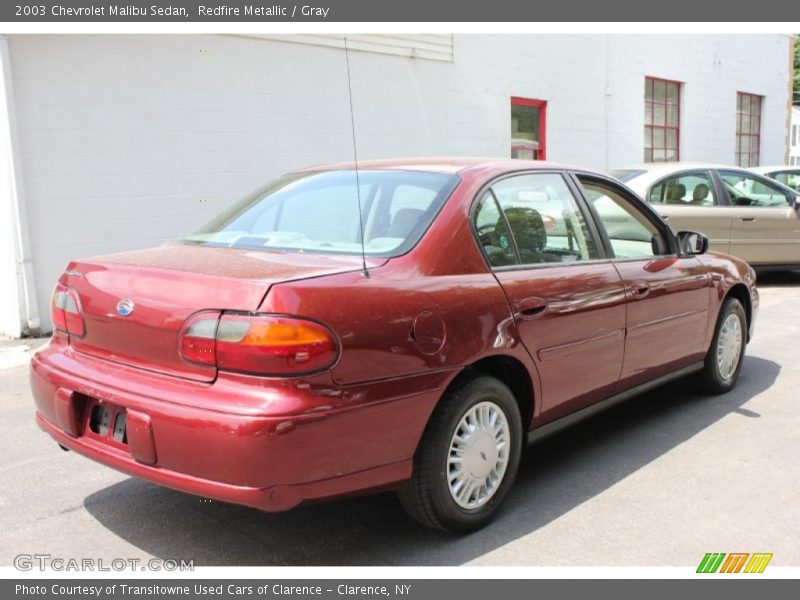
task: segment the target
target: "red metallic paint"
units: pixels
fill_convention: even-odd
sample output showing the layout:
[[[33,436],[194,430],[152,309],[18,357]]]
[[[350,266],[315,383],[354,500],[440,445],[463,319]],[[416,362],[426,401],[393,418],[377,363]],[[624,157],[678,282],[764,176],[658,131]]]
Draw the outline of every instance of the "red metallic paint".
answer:
[[[431,413],[449,385],[464,369],[484,359],[503,357],[520,365],[531,380],[521,400],[528,430],[701,357],[707,351],[721,302],[733,286],[745,286],[755,315],[758,297],[746,263],[722,256],[546,265],[491,272],[469,226],[470,207],[478,191],[493,178],[512,172],[543,169],[571,171],[570,167],[531,161],[454,159],[417,161],[373,161],[360,168],[405,168],[458,173],[461,182],[417,246],[405,255],[390,259],[368,259],[369,278],[360,269],[360,258],[252,251],[172,244],[155,249],[71,262],[60,281],[78,292],[85,314],[87,334],[80,338],[59,333],[31,361],[31,379],[39,426],[64,446],[123,472],[191,493],[270,510],[283,510],[306,501],[395,486],[410,478],[414,453]],[[227,372],[182,361],[178,352],[178,333],[186,319],[200,310],[226,310],[300,315],[324,323],[335,333],[341,352],[332,369],[300,378],[267,378]],[[88,407],[99,400],[128,410],[128,445],[112,443],[88,431]],[[132,316],[118,317],[114,308],[121,297],[137,303]],[[633,300],[630,291],[643,281],[650,285],[646,298]]]

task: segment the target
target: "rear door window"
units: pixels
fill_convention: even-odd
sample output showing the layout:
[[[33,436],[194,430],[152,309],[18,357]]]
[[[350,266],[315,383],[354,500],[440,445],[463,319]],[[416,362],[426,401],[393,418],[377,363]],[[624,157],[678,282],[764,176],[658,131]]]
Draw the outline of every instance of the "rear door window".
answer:
[[[475,215],[475,225],[480,242],[489,261],[492,266],[503,266],[508,264],[531,265],[547,263],[573,263],[597,258],[596,247],[585,218],[562,175],[557,173],[537,173],[509,177],[499,181],[482,197]]]
[[[695,172],[678,174],[662,180],[651,188],[648,198],[651,203],[656,204],[690,206],[715,206],[719,204],[714,191],[713,180],[709,171],[697,171]]]

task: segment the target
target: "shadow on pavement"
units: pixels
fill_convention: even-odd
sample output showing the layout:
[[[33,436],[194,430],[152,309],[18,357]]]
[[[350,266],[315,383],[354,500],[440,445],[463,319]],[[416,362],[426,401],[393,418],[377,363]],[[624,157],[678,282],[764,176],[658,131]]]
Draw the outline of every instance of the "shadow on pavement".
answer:
[[[796,270],[792,271],[761,271],[757,272],[757,283],[758,287],[793,287],[800,286],[800,271]]]
[[[679,381],[631,400],[528,449],[515,486],[497,520],[485,529],[462,538],[420,528],[404,515],[394,494],[389,493],[302,507],[286,513],[270,514],[246,508],[203,500],[131,478],[92,494],[84,500],[85,509],[107,529],[145,552],[161,558],[193,558],[196,565],[455,565],[465,563],[540,528],[617,483],[733,412],[757,419],[759,415],[742,407],[752,398],[772,386],[780,371],[778,363],[749,355],[738,386],[727,395],[708,397],[694,392],[690,381]]]

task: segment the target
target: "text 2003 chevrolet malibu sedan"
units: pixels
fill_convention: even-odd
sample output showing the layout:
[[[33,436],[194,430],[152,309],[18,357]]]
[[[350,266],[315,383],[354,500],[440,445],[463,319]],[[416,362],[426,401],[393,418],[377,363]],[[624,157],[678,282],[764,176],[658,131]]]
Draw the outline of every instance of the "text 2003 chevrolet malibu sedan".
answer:
[[[674,235],[656,213],[623,185],[600,174],[545,162],[456,160],[376,162],[311,169],[287,175],[244,200],[183,241],[158,248],[69,263],[55,291],[51,313],[56,329],[50,344],[31,361],[38,424],[62,445],[121,471],[183,491],[272,511],[292,508],[301,502],[397,487],[404,506],[421,523],[451,531],[471,531],[487,522],[507,495],[516,474],[523,444],[592,412],[675,377],[696,371],[710,392],[726,392],[736,383],[758,303],[754,273],[742,260],[705,253],[707,239],[689,231]]]

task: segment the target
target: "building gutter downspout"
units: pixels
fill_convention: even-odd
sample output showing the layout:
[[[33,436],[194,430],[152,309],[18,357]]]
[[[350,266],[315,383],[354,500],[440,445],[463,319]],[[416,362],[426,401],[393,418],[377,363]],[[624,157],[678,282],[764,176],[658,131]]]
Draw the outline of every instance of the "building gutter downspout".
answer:
[[[0,97],[4,98],[4,109],[0,117],[6,121],[9,146],[8,150],[11,163],[10,183],[12,198],[13,225],[15,240],[17,268],[22,290],[22,304],[20,312],[23,335],[38,335],[41,331],[41,323],[29,231],[23,184],[23,178],[13,90],[13,83],[7,34],[0,34],[0,67],[2,71],[0,79]]]

